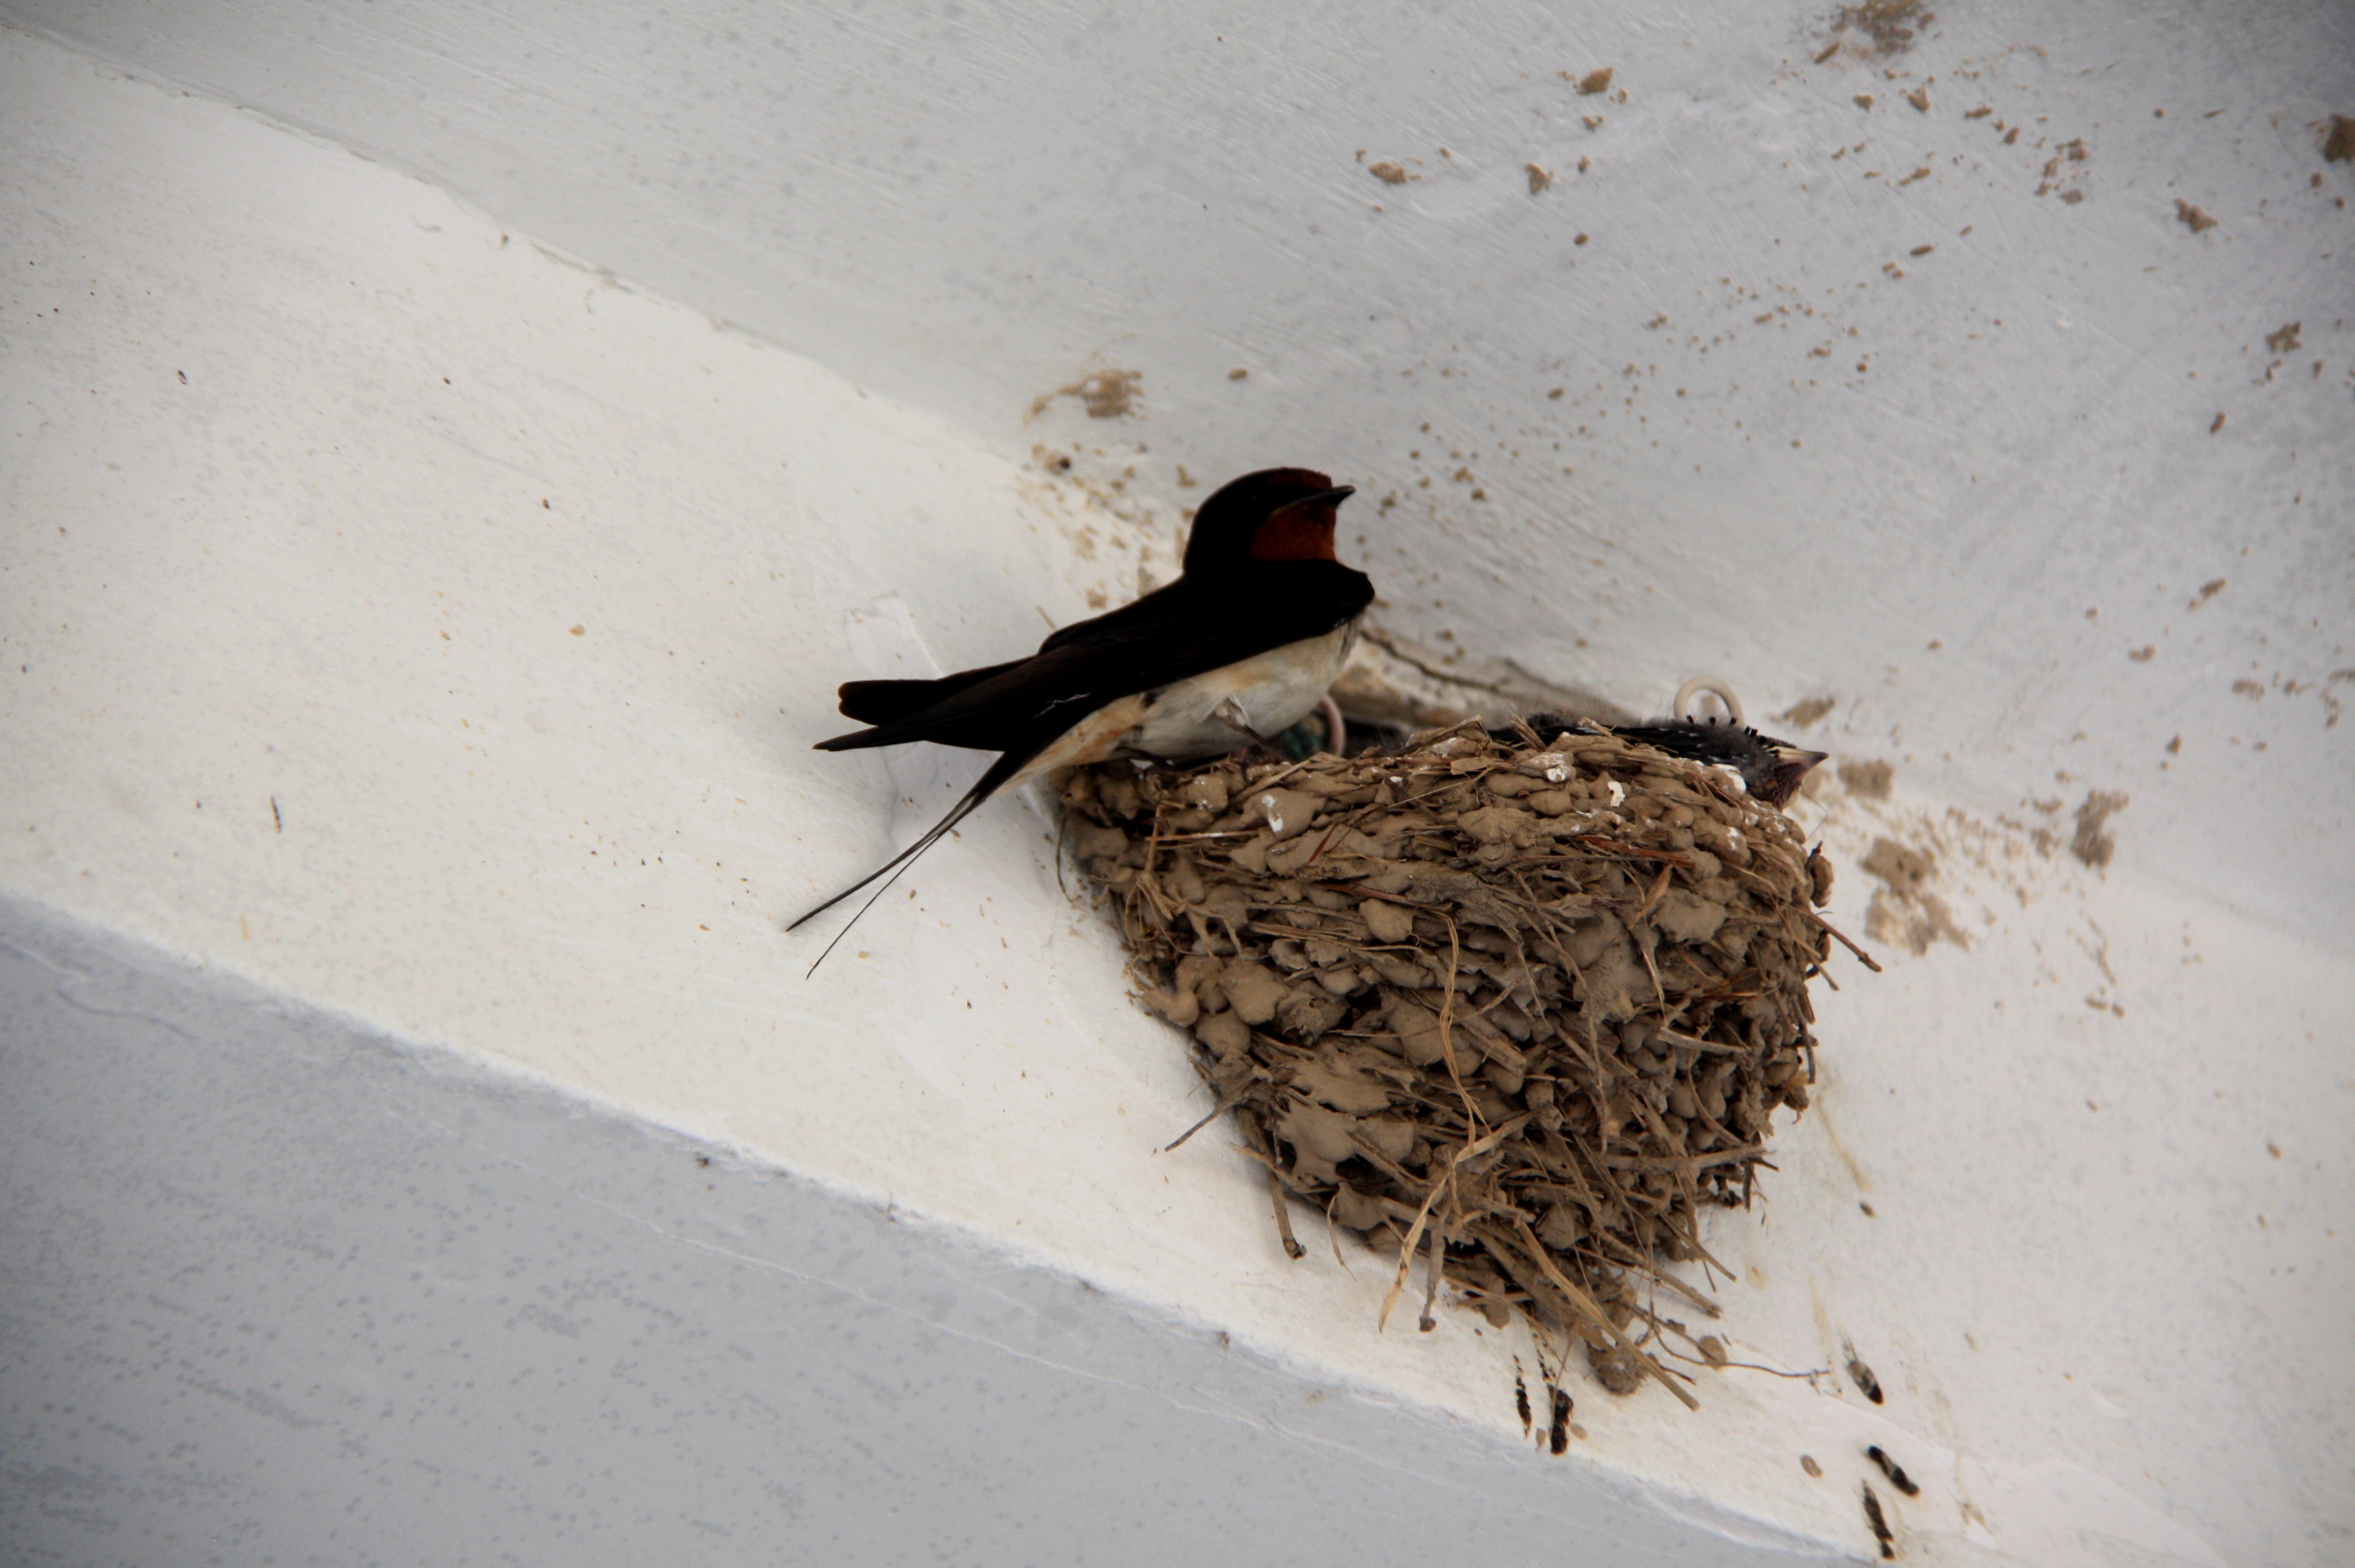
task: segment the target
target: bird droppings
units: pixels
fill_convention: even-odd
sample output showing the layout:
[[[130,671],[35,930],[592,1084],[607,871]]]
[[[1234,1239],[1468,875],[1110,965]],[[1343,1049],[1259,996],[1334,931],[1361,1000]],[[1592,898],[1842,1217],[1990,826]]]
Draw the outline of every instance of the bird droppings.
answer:
[[[1815,912],[1806,845],[1792,822],[1710,768],[1604,734],[1502,740],[1470,723],[1415,736],[1400,753],[1263,764],[1234,758],[1193,767],[1102,765],[1066,775],[1061,791],[1078,860],[1112,902],[1147,1007],[1192,1034],[1195,1066],[1265,1174],[1284,1228],[1285,1201],[1304,1203],[1396,1264],[1385,1323],[1425,1253],[1424,1329],[1443,1277],[1464,1307],[1524,1313],[1546,1332],[1579,1338],[1598,1381],[1623,1394],[1651,1380],[1698,1403],[1646,1345],[1662,1327],[1650,1303],[1659,1288],[1705,1301],[1666,1265],[1702,1258],[1700,1211],[1752,1200],[1777,1107],[1807,1108],[1815,1044],[1806,984],[1828,957],[1834,934]]]
[[[1877,1541],[1881,1557],[1885,1560],[1894,1559],[1893,1534],[1887,1522],[1880,1500],[1867,1483],[1862,1489],[1862,1503],[1868,1524]]]
[[[2091,791],[2074,813],[2076,827],[2071,848],[2072,853],[2087,867],[2105,868],[2113,859],[2116,848],[2115,837],[2105,829],[2108,818],[2129,805],[2129,795],[2120,792]]]
[[[2216,226],[2219,221],[2197,206],[2179,198],[2175,200],[2176,216],[2196,234]]]
[[[1918,1496],[1921,1489],[1919,1485],[1911,1479],[1904,1470],[1877,1445],[1867,1446],[1866,1456],[1873,1462],[1898,1490],[1909,1497]]]
[[[1850,794],[1862,798],[1885,801],[1889,796],[1893,778],[1893,766],[1886,761],[1871,760],[1844,760],[1838,764],[1838,776],[1843,788]]]
[[[1872,1371],[1860,1358],[1852,1342],[1843,1341],[1845,1369],[1851,1380],[1871,1403],[1877,1405],[1884,1403],[1883,1391]]]

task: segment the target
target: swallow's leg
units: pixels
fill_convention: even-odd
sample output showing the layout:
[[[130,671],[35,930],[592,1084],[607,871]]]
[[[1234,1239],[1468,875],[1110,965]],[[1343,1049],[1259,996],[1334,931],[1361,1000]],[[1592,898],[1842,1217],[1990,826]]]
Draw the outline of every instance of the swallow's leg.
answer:
[[[1236,699],[1231,696],[1220,702],[1209,716],[1226,724],[1246,739],[1236,750],[1248,763],[1278,762],[1284,760],[1280,748],[1249,724],[1246,711]]]
[[[1345,750],[1347,732],[1346,720],[1337,705],[1328,694],[1320,702],[1318,710],[1327,731],[1327,751],[1337,756],[1346,755]]]
[[[1210,716],[1228,725],[1260,746],[1272,748],[1272,741],[1249,724],[1247,712],[1234,697],[1231,696],[1221,700]]]

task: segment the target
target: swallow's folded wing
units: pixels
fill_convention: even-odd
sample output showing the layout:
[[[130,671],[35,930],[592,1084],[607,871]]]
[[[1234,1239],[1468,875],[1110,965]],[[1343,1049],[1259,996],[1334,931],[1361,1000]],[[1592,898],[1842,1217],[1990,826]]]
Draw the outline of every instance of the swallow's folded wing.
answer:
[[[839,751],[927,741],[961,747],[1030,754],[1105,703],[1214,669],[1294,642],[1324,635],[1362,613],[1373,592],[1365,575],[1330,561],[1265,563],[1241,578],[1209,585],[1185,579],[1120,610],[1055,632],[1036,654],[945,693],[935,703],[818,744],[821,750]]]

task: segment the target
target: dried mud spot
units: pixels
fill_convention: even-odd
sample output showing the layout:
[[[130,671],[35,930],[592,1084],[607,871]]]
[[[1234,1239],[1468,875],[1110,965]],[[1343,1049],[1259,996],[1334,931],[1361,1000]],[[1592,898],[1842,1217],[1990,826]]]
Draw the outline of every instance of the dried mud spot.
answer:
[[[2197,206],[2179,198],[2174,201],[2176,215],[2195,235],[2218,225],[2218,220]]]
[[[1076,444],[1065,449],[1039,443],[1030,449],[1036,474],[1024,474],[1018,483],[1025,498],[1055,522],[1069,541],[1078,585],[1092,611],[1150,592],[1178,576],[1182,539],[1149,485],[1137,483],[1142,446],[1127,453]]]
[[[1843,788],[1852,795],[1870,800],[1887,800],[1893,779],[1893,766],[1886,761],[1871,760],[1843,760],[1838,766],[1838,776]]]
[[[1969,938],[1954,919],[1948,904],[1931,888],[1936,873],[1935,859],[1927,851],[1913,848],[1885,837],[1877,838],[1859,865],[1862,871],[1881,881],[1867,907],[1865,928],[1870,939],[1902,946],[1918,956],[1926,954],[1933,943],[1943,939],[1967,949]]]
[[[2041,197],[2058,193],[2064,203],[2073,205],[2084,199],[2084,192],[2075,182],[2082,179],[2085,170],[2081,166],[2088,162],[2090,155],[2083,139],[2078,138],[2057,145],[2041,168],[2035,194]]]
[[[1142,394],[1143,372],[1113,368],[1091,371],[1081,379],[1034,399],[1026,416],[1035,419],[1060,397],[1078,398],[1089,417],[1099,420],[1135,415]]]
[[[1192,767],[1103,763],[1060,779],[1070,841],[1084,871],[1112,902],[1145,1004],[1191,1034],[1194,1064],[1269,1181],[1277,1224],[1289,1234],[1288,1203],[1302,1203],[1395,1263],[1387,1318],[1418,1259],[1425,1260],[1424,1328],[1442,1277],[1463,1307],[1527,1315],[1549,1335],[1582,1339],[1599,1380],[1619,1392],[1654,1380],[1691,1403],[1677,1375],[1647,1350],[1657,1292],[1698,1296],[1665,1265],[1707,1256],[1699,1231],[1705,1209],[1751,1200],[1777,1108],[1806,1109],[1815,1046],[1807,984],[1829,952],[1804,837],[1782,813],[1742,794],[1721,773],[1605,735],[1508,739],[1469,723],[1418,735],[1396,754],[1258,763],[1235,757]]]
[[[2112,861],[2116,847],[2115,836],[2105,828],[2109,818],[2129,804],[2130,796],[2119,792],[2092,791],[2074,813],[2075,829],[2070,850],[2084,865],[2096,869],[2105,868]]]
[[[1089,418],[1103,419],[1129,416],[1135,411],[1135,404],[1142,392],[1143,374],[1137,371],[1114,368],[1094,372],[1063,390],[1068,394],[1077,394]]]
[[[1917,0],[1864,0],[1860,3],[1846,5],[1832,14],[1822,35],[1825,43],[1814,59],[1822,64],[1844,49],[1863,57],[1886,59],[1910,50],[1921,32],[1935,20],[1935,14]]]
[[[1809,727],[1819,721],[1832,711],[1837,705],[1837,699],[1829,696],[1820,696],[1803,699],[1777,716],[1781,720],[1802,727]]]
[[[2325,730],[2335,728],[2342,716],[2344,705],[2335,690],[2339,685],[2355,681],[2355,669],[2339,669],[2332,672],[2319,688],[2319,695],[2326,712]]]
[[[2332,113],[2322,132],[2320,154],[2326,162],[2355,162],[2355,117]]]

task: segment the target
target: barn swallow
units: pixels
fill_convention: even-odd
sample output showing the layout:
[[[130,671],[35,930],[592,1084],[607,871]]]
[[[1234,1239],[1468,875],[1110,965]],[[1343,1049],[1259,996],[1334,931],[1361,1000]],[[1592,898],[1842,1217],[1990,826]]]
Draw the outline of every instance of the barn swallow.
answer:
[[[816,743],[819,751],[847,751],[923,741],[1001,753],[969,792],[906,851],[792,923],[792,930],[888,874],[892,878],[996,792],[1051,769],[1126,756],[1178,760],[1218,754],[1283,731],[1316,708],[1340,670],[1374,591],[1369,578],[1334,559],[1337,506],[1354,492],[1311,470],[1284,468],[1249,474],[1220,488],[1198,510],[1178,580],[1119,610],[1057,630],[1030,656],[931,679],[854,680],[839,688],[839,711],[870,727]]]
[[[1580,729],[1656,748],[1678,757],[1733,770],[1752,796],[1779,809],[1786,805],[1810,770],[1826,759],[1827,753],[1801,749],[1786,741],[1765,736],[1736,720],[1663,718],[1643,725],[1602,726],[1587,720],[1573,724],[1553,714],[1531,714],[1524,722],[1541,735]],[[1499,739],[1512,740],[1514,732],[1493,729],[1490,733]]]

